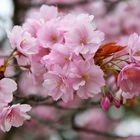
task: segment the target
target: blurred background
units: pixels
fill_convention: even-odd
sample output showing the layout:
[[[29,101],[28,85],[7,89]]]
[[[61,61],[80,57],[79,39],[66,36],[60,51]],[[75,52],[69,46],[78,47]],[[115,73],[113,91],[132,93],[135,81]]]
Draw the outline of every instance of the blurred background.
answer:
[[[33,117],[34,116],[32,120],[24,124],[24,126],[18,129],[12,128],[10,132],[6,133],[7,134],[0,133],[0,140],[80,140],[123,140],[126,136],[125,140],[140,140],[140,102],[135,100],[135,99],[128,104],[118,109],[112,106],[108,112],[104,112],[99,105],[95,100],[89,102],[93,105],[83,110],[79,110],[74,119],[70,116],[75,112],[73,110],[67,111],[65,109],[55,108],[57,107],[40,106],[34,107],[31,113]],[[6,55],[10,50],[9,43],[7,39],[7,32],[12,29],[13,25],[21,25],[27,18],[31,16],[35,16],[39,9],[42,4],[45,4],[58,6],[59,10],[65,13],[71,13],[75,14],[84,13],[93,14],[95,17],[95,21],[98,29],[102,31],[106,34],[106,40],[109,41],[116,40],[124,44],[130,34],[136,32],[140,35],[140,0],[12,0],[2,0],[0,6],[0,52],[1,56]],[[29,92],[34,95],[37,88],[32,85],[32,80],[28,77],[28,83],[26,73],[23,73],[19,80],[22,84],[22,91],[26,92],[22,94],[27,94]],[[72,123],[73,121],[79,126],[93,130],[92,132],[85,130],[77,130],[73,128]],[[66,104],[63,106],[70,106],[74,107],[78,106],[79,99],[77,99],[71,103]]]

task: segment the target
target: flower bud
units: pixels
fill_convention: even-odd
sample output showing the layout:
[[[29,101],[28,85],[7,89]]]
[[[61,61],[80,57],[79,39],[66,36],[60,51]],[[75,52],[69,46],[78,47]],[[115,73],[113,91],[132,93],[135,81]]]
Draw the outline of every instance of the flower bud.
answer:
[[[114,105],[116,108],[120,108],[121,104],[121,101],[117,99],[114,99]]]
[[[107,97],[103,97],[100,102],[102,108],[106,111],[109,109],[110,105],[110,99],[106,96]]]

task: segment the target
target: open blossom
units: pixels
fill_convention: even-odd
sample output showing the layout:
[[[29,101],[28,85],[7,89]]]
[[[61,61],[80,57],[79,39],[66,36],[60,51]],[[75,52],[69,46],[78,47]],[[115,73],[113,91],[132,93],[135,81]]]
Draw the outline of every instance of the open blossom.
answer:
[[[49,71],[49,72],[45,74],[44,81],[43,85],[46,90],[46,93],[50,96],[52,96],[54,100],[58,100],[58,99],[62,98],[62,100],[66,102],[73,99],[73,91],[71,83],[71,78],[69,77],[69,73],[65,69],[65,68],[62,69],[61,67],[57,66],[52,70],[54,71]]]
[[[66,43],[68,45],[72,47],[70,48],[74,49],[74,52],[78,55],[79,53],[84,54],[95,54],[95,53],[101,44],[101,43],[104,39],[104,34],[102,32],[98,31],[93,31],[96,29],[94,28],[93,27],[91,23],[86,23],[85,21],[85,24],[81,22],[81,23],[78,22],[73,28],[72,30],[65,34],[67,35],[65,35]]]
[[[37,36],[39,41],[42,46],[42,47],[47,48],[52,48],[54,44],[59,43],[63,43],[63,32],[59,30],[59,26],[58,25],[59,21],[56,19],[57,20],[52,20],[44,24],[43,26],[38,32]]]
[[[58,44],[54,45],[54,46],[49,54],[44,56],[42,60],[42,63],[46,65],[45,66],[49,69],[50,69],[57,64],[58,65],[62,67],[66,66],[64,65],[69,65],[72,60],[73,54],[72,50],[68,47],[64,45]]]
[[[78,96],[79,96],[84,99],[89,97],[93,97],[99,93],[101,92],[101,87],[105,85],[105,81],[103,76],[104,74],[102,70],[101,70],[99,66],[97,66],[94,64],[93,63],[80,61],[76,64],[77,66],[76,70],[74,70],[74,72],[76,75],[74,82],[73,83],[73,87],[75,91],[76,89]]]
[[[11,102],[13,98],[13,94],[12,94],[17,88],[17,84],[15,83],[16,82],[11,79],[7,78],[4,78],[0,80],[0,104],[1,106],[6,105]]]
[[[79,62],[73,62],[69,68],[69,70],[65,65],[62,69],[60,66],[54,66],[54,68],[46,74],[44,80],[45,78],[43,85],[46,89],[47,94],[51,96],[56,100],[57,100],[60,98],[67,102],[68,100],[72,100],[73,98],[73,94],[74,90],[77,91],[77,95],[83,99],[91,97],[93,97],[101,91],[101,87],[105,85],[105,82],[103,76],[103,72],[99,67],[95,65],[90,63],[90,62],[81,61]]]
[[[1,110],[0,117],[0,129],[5,132],[9,131],[10,130],[12,126],[17,127],[18,127],[22,126],[24,121],[27,120],[31,119],[30,118],[30,117],[26,112],[30,111],[31,110],[31,106],[26,104],[21,104],[23,105],[17,104],[14,105],[5,107]]]
[[[132,64],[125,66],[121,71],[118,76],[118,86],[122,89],[123,93],[122,96],[126,98],[132,98],[132,97],[140,95],[140,91],[139,93],[140,89],[140,66],[139,66],[135,64]]]
[[[16,48],[19,53],[25,55],[29,55],[34,54],[38,52],[36,39],[32,37],[30,33],[25,31],[26,30],[21,29],[23,28],[19,26],[15,26],[12,30],[8,35],[12,48]]]
[[[128,47],[130,58],[132,62],[140,63],[140,36],[137,34],[136,33],[132,34],[129,38],[128,43]]]
[[[28,19],[23,25],[23,29],[30,33],[32,37],[36,38],[37,37],[37,33],[41,26],[41,22],[37,21],[39,20],[32,19]]]

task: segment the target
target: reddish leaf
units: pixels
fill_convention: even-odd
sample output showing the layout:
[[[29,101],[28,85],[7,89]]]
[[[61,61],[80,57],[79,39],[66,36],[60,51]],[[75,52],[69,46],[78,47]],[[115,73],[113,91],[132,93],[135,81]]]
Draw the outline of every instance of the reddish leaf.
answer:
[[[112,54],[122,50],[126,47],[124,46],[117,45],[117,43],[115,42],[110,42],[112,43],[108,43],[102,46],[100,46],[102,47],[98,49],[95,55],[95,58],[99,59],[97,58],[101,57],[105,57],[105,58],[112,55]]]

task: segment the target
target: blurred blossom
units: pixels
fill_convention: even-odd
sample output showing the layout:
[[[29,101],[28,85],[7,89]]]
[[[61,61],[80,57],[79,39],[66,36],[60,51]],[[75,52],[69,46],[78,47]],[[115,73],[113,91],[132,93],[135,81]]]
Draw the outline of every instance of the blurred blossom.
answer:
[[[44,95],[45,91],[45,90],[42,86],[37,83],[34,83],[33,80],[32,76],[27,72],[26,72],[22,74],[19,82],[19,86],[20,90],[23,95],[39,95],[37,94],[41,95]]]
[[[126,137],[129,136],[135,136],[140,135],[140,119],[136,117],[131,117],[129,118],[124,120],[119,123],[115,130],[115,131],[118,135]]]
[[[77,125],[82,127],[83,128],[87,128],[93,130],[91,129],[99,131],[104,132],[108,131],[106,127],[106,126],[108,122],[107,116],[106,115],[101,109],[97,108],[95,108],[87,110],[82,113],[81,113],[77,116],[76,117],[75,121]],[[80,139],[85,140],[85,139],[90,140],[96,139],[97,140],[102,140],[102,137],[92,134],[89,134],[83,133],[81,131],[80,135]]]
[[[57,118],[58,120],[60,113],[58,116],[58,112],[55,108],[51,107],[42,106],[38,106],[32,109],[32,114],[33,114],[39,117],[44,119],[54,121],[52,120],[57,121]]]

